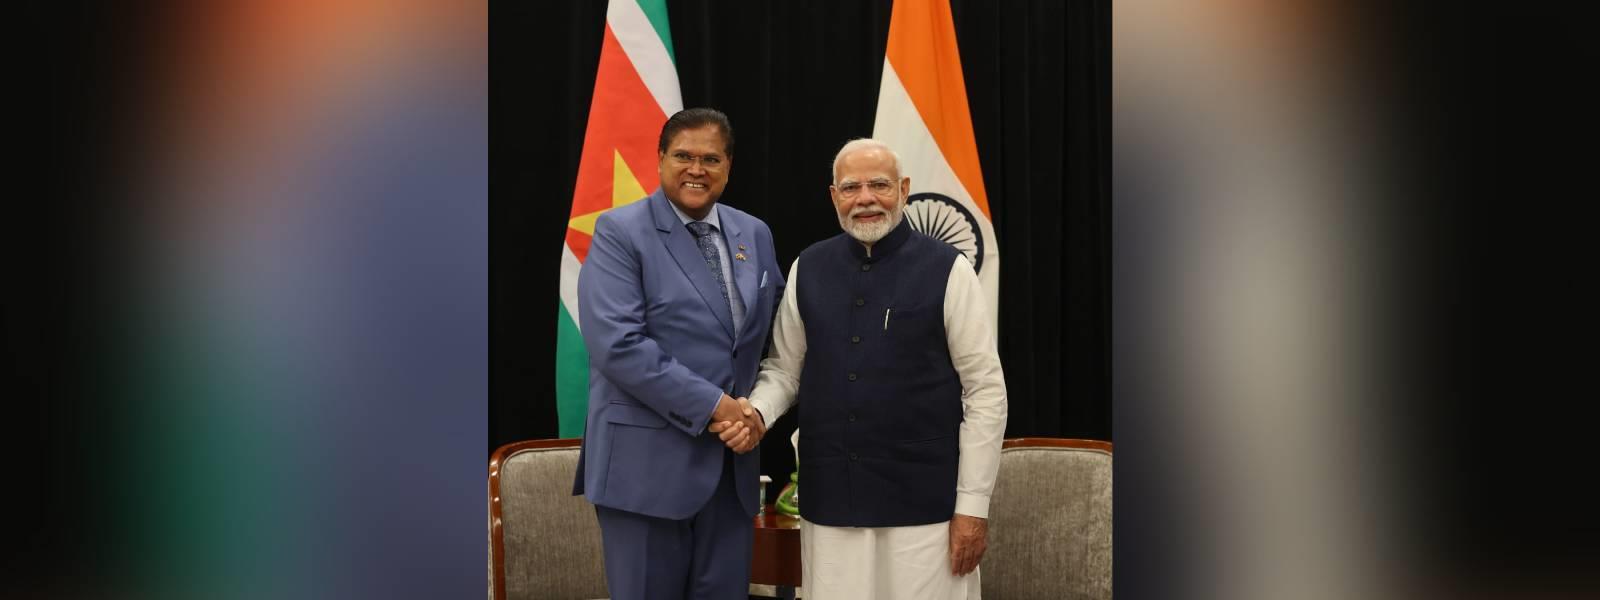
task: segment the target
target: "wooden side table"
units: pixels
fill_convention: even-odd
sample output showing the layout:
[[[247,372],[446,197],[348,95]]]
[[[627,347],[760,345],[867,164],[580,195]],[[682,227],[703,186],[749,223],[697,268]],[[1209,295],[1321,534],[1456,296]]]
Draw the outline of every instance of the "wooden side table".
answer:
[[[762,513],[754,518],[754,537],[751,570],[751,583],[775,585],[779,597],[792,600],[795,596],[795,588],[801,585],[801,540],[798,517],[777,512],[775,505],[767,504]]]

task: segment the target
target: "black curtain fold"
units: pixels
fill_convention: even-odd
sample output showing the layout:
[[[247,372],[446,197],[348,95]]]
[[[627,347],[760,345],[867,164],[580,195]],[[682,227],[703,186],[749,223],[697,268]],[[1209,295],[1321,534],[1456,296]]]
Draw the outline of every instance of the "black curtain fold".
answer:
[[[1011,403],[1006,437],[1053,436],[1110,440],[1110,7],[1107,1],[1020,0],[1004,2],[952,1],[973,125],[1001,253],[1000,349]],[[788,265],[805,246],[839,232],[827,195],[832,156],[845,141],[872,133],[892,1],[780,2],[698,1],[669,2],[669,19],[685,107],[711,106],[728,113],[739,139],[723,201],[765,220],[773,229],[780,264]],[[510,441],[556,436],[553,371],[559,258],[603,32],[605,1],[497,6],[491,16],[492,121],[490,450]],[[764,444],[763,471],[781,479],[792,467],[792,416],[781,419]]]

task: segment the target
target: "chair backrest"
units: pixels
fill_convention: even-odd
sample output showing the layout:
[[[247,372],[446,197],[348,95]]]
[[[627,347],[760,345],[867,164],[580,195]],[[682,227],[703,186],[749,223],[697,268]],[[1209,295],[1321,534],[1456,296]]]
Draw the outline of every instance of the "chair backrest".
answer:
[[[593,506],[582,497],[571,494],[581,439],[519,441],[498,448],[491,458],[489,468],[489,555],[490,600],[601,598],[607,597],[599,526]]]
[[[981,562],[983,595],[992,599],[1111,599],[1112,570],[1112,446],[1109,442],[1069,439],[1023,438],[1004,441],[999,471],[990,506],[988,548]]]

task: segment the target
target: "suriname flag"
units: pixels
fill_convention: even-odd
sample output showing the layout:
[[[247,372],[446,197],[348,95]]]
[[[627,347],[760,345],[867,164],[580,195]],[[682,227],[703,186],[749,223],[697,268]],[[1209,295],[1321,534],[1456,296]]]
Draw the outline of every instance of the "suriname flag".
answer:
[[[600,58],[561,261],[556,368],[557,408],[560,438],[583,436],[587,409],[589,358],[580,335],[582,324],[577,303],[578,277],[588,251],[596,220],[604,212],[642,199],[658,186],[656,142],[666,118],[682,109],[682,102],[664,0],[609,0]]]

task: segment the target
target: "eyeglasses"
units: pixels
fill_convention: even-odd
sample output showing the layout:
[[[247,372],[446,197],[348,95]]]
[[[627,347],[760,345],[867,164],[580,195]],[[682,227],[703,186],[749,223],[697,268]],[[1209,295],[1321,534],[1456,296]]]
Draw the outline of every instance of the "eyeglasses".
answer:
[[[725,166],[724,160],[721,156],[713,154],[701,155],[694,155],[683,152],[676,152],[668,156],[674,166],[685,168],[698,162],[702,168],[708,171],[717,171],[721,169]]]
[[[894,183],[887,179],[877,178],[864,183],[853,181],[846,181],[834,186],[841,196],[847,199],[853,199],[858,196],[864,187],[871,192],[874,197],[888,197],[895,188]]]

